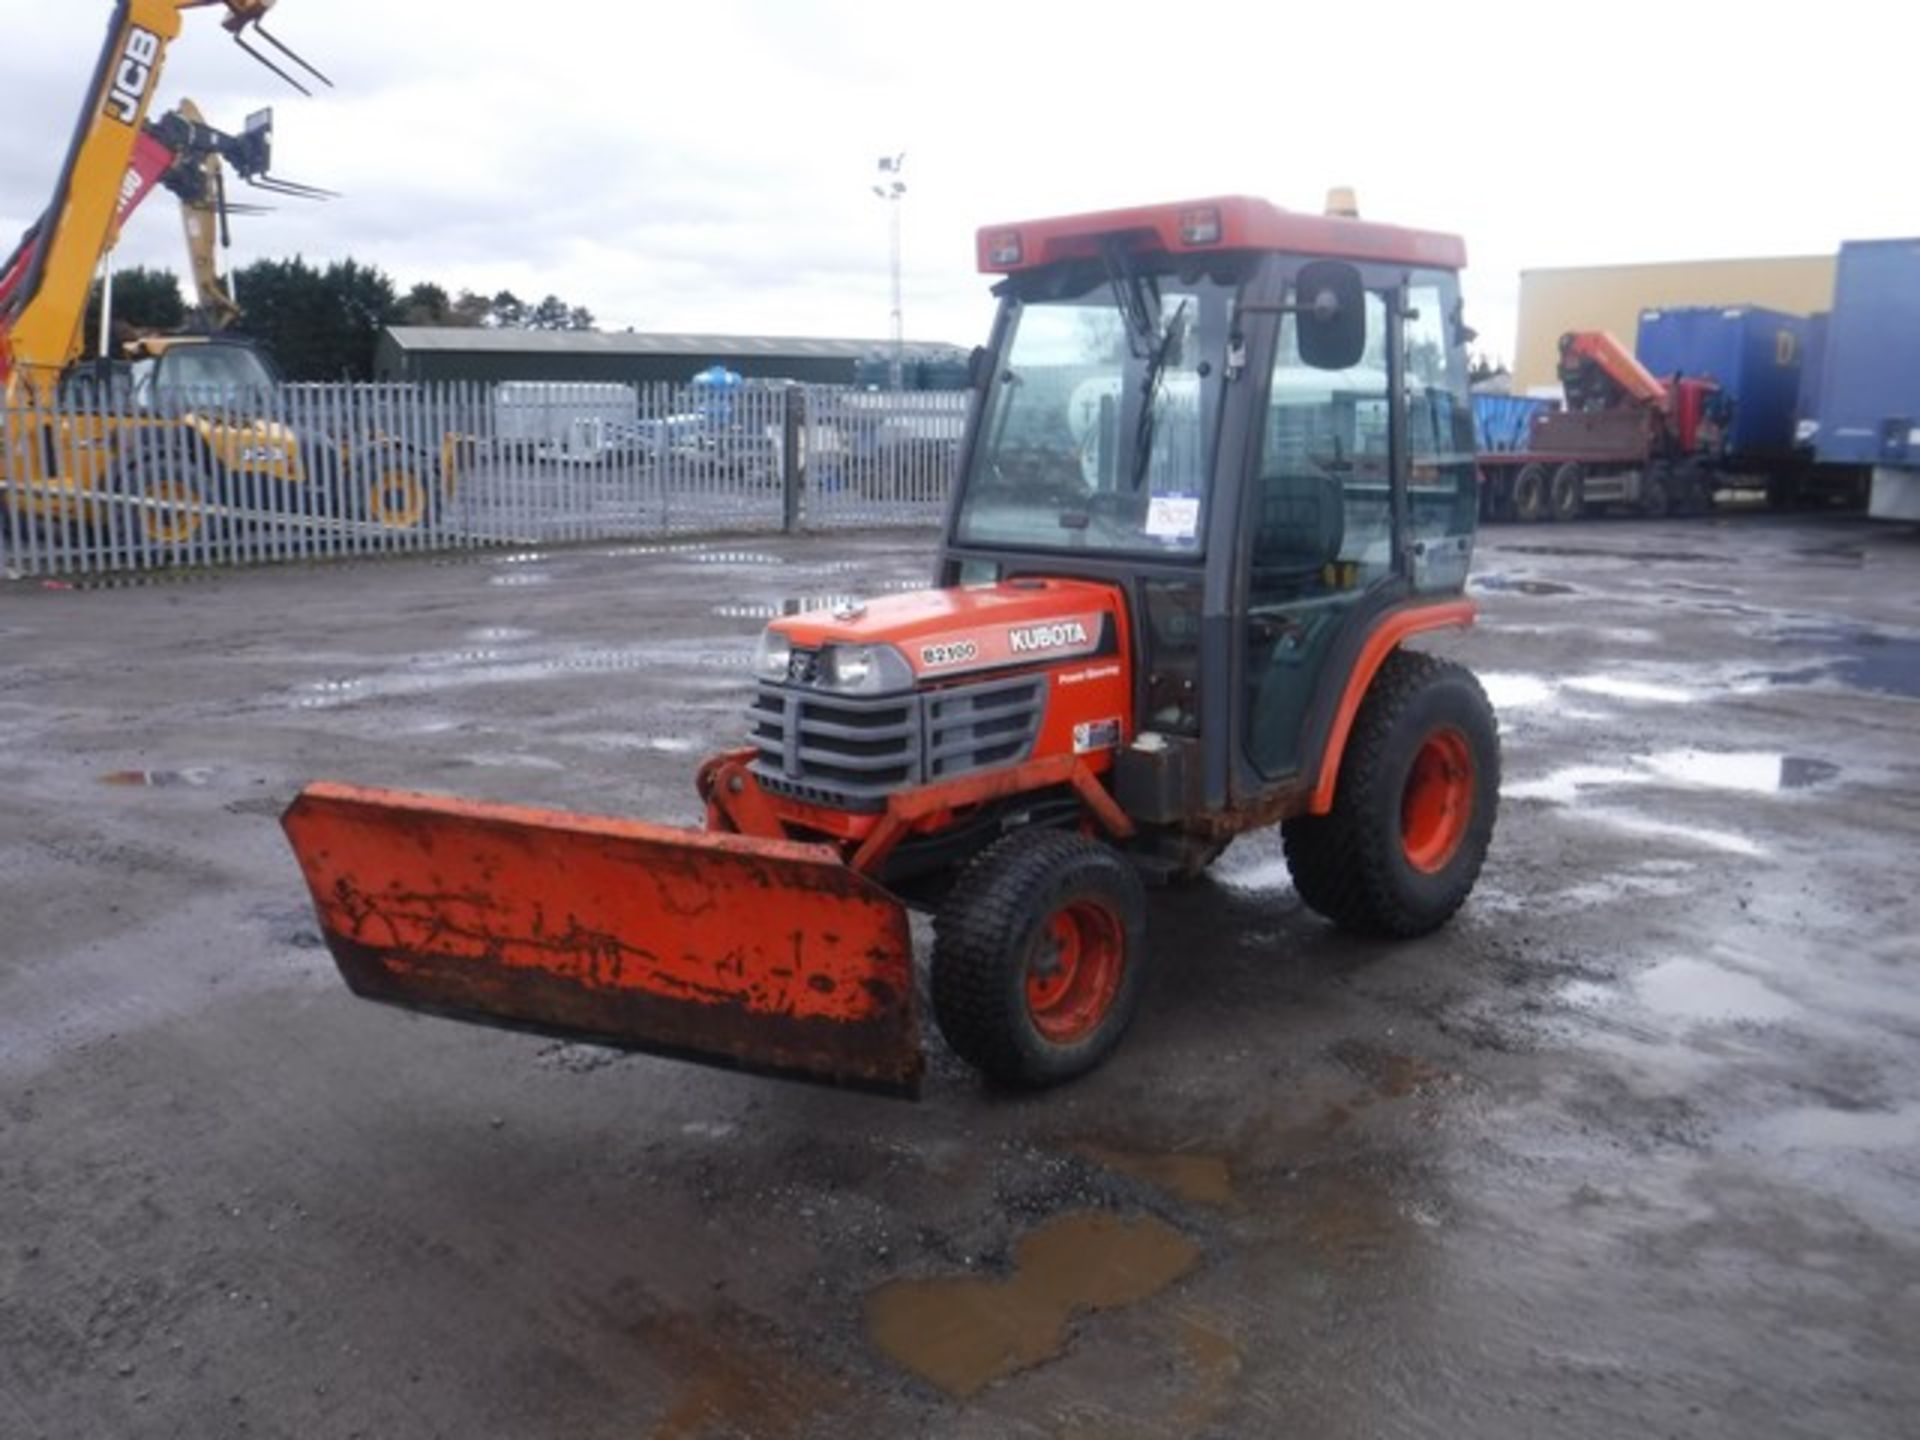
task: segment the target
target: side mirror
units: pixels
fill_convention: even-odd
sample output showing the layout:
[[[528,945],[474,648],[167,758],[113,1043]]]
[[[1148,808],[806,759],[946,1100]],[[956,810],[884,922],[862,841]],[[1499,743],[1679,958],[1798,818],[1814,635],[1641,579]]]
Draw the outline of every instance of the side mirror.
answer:
[[[968,360],[967,371],[969,388],[976,390],[986,388],[992,377],[991,352],[985,346],[974,346],[971,351]]]
[[[1341,261],[1315,261],[1302,266],[1296,281],[1295,306],[1300,357],[1310,367],[1323,370],[1345,370],[1358,364],[1366,351],[1365,291],[1358,269]]]

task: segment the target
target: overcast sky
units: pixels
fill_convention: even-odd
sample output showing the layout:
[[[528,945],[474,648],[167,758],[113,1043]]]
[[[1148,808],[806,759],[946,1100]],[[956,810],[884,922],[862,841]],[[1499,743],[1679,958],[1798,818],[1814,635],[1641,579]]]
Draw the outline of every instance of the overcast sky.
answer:
[[[281,0],[270,28],[334,77],[338,88],[304,100],[233,49],[212,11],[190,12],[163,74],[156,111],[189,96],[227,130],[263,103],[275,106],[279,173],[343,192],[324,206],[277,200],[275,214],[237,221],[232,262],[291,253],[374,262],[404,287],[418,280],[586,304],[607,328],[878,336],[888,330],[886,207],[869,192],[880,154],[907,151],[906,320],[910,337],[973,343],[991,313],[971,249],[976,225],[1043,214],[1238,191],[1317,211],[1330,184],[1354,186],[1366,217],[1462,232],[1468,240],[1470,317],[1490,350],[1511,356],[1518,270],[1548,265],[1830,251],[1843,238],[1920,233],[1920,191],[1911,174],[1911,18],[1900,3],[1433,4],[1053,4],[916,6],[832,0],[710,0],[666,6],[618,0],[513,5],[427,0]],[[0,134],[0,227],[9,241],[46,203],[111,9],[110,0],[6,1],[0,83],[13,123]],[[123,236],[120,262],[184,266],[174,204],[164,193],[149,202]]]

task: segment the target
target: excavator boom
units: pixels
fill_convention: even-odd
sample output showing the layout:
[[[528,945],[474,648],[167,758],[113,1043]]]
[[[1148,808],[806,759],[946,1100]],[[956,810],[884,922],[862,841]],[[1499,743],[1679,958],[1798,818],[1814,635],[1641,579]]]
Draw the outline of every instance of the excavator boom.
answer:
[[[84,316],[92,278],[126,211],[124,187],[145,133],[145,124],[169,48],[181,31],[183,11],[220,6],[226,10],[224,26],[245,49],[267,62],[244,43],[247,35],[259,33],[283,51],[259,26],[274,0],[115,0],[106,38],[50,204],[42,220],[0,275],[0,377],[10,397],[22,385],[33,394],[49,394],[82,349]]]

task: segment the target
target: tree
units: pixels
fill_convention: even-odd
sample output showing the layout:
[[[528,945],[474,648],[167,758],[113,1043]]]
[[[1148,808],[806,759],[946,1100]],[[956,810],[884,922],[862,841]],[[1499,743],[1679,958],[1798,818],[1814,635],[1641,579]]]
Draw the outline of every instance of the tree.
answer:
[[[114,271],[113,320],[115,333],[129,338],[138,333],[173,333],[184,328],[187,313],[177,276],[171,270],[135,267]],[[90,348],[99,331],[102,285],[97,279],[93,285],[86,313],[84,334]]]
[[[501,328],[524,328],[528,323],[528,306],[510,291],[504,289],[492,298],[489,324]]]
[[[236,278],[237,292],[245,298],[245,311],[236,328],[262,341],[276,359],[285,376],[294,380],[371,379],[380,332],[403,312],[390,279],[379,269],[350,260],[331,263],[323,271],[296,257],[291,260],[261,260],[242,268]]]
[[[484,296],[463,289],[453,303],[446,323],[460,327],[479,327],[488,323],[491,312],[491,302]]]
[[[1476,385],[1495,378],[1502,374],[1508,373],[1506,365],[1501,361],[1482,352],[1472,352],[1469,361],[1469,381]]]
[[[549,294],[535,306],[526,321],[528,328],[554,331],[568,329],[569,307],[555,295]]]
[[[414,284],[400,303],[400,323],[418,326],[443,326],[455,323],[452,317],[452,303],[446,290],[430,281]]]

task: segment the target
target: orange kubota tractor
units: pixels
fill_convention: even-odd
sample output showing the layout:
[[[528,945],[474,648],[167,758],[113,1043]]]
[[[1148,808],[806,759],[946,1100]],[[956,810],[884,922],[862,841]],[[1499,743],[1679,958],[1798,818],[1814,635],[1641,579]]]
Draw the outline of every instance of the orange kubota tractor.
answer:
[[[991,227],[979,233],[980,268],[1000,276],[997,324],[974,366],[975,393],[934,589],[775,621],[760,640],[745,744],[701,766],[702,831],[323,783],[306,788],[284,818],[338,966],[358,994],[420,1010],[741,1067],[913,1093],[924,1069],[907,908],[932,910],[931,1007],[952,1049],[997,1080],[1039,1086],[1082,1074],[1113,1050],[1136,1008],[1149,958],[1143,883],[1198,873],[1234,835],[1279,823],[1298,893],[1317,912],[1362,933],[1415,937],[1446,922],[1476,883],[1495,820],[1500,764],[1495,720],[1480,685],[1461,667],[1403,647],[1409,636],[1472,622],[1463,591],[1477,508],[1456,238],[1225,198]]]

